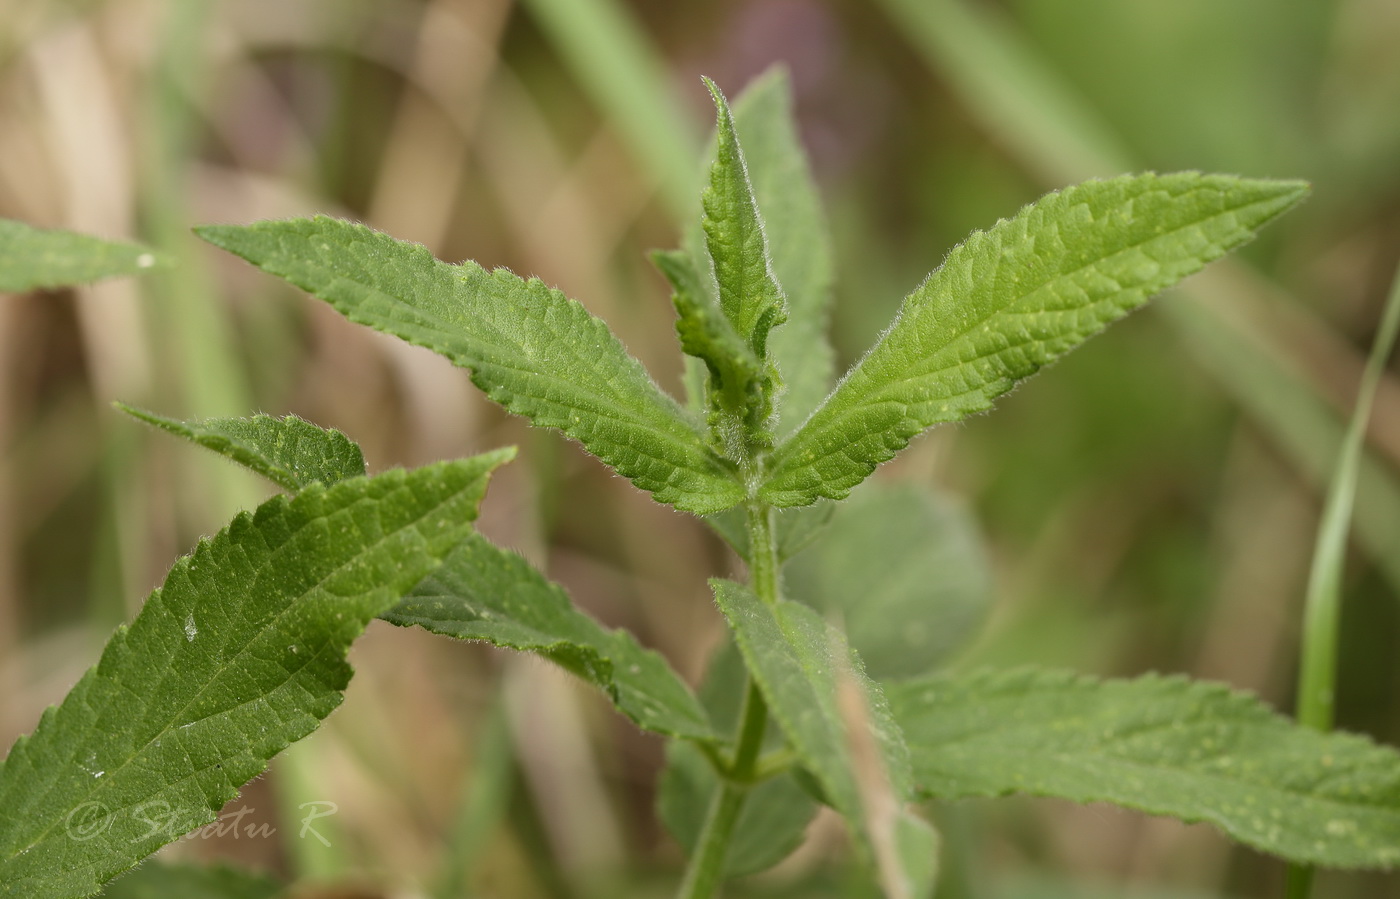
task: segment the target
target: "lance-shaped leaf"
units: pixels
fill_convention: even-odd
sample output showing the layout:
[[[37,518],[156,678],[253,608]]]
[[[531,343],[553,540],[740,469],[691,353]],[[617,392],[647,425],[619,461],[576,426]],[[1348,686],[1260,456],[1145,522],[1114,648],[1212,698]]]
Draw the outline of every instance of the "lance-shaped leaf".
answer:
[[[112,276],[133,274],[155,267],[162,259],[149,249],[129,243],[109,241],[68,231],[38,229],[17,221],[0,218],[0,291],[21,292],[39,288],[53,288],[86,283]]]
[[[761,497],[777,505],[804,505],[821,496],[839,499],[926,428],[988,409],[996,397],[1164,289],[1251,238],[1257,229],[1299,201],[1308,189],[1303,182],[1251,180],[1190,172],[1167,175],[1146,174],[1089,182],[1048,195],[985,232],[977,232],[951,252],[944,264],[905,300],[893,325],[804,425],[775,451]]]
[[[382,618],[401,627],[417,625],[435,633],[539,654],[605,691],[620,711],[644,729],[670,736],[704,740],[714,739],[707,715],[681,679],[657,653],[642,648],[627,630],[608,630],[573,606],[566,593],[517,554],[498,548],[475,534],[456,549],[436,570]]]
[[[286,490],[297,491],[315,483],[330,485],[366,474],[366,466],[360,447],[340,431],[321,428],[294,415],[277,418],[263,414],[240,418],[224,418],[184,421],[169,418],[117,402],[116,407],[141,420],[220,454],[268,478]]]
[[[1278,715],[1254,698],[1219,685],[1157,676],[1107,682],[1063,672],[1019,670],[936,676],[887,687],[891,706],[908,739],[919,794],[941,798],[1001,795],[1016,792],[1088,802],[1102,801],[1190,822],[1209,821],[1240,842],[1293,861],[1335,867],[1394,867],[1400,864],[1400,753],[1358,736],[1315,732]]]
[[[751,83],[735,100],[732,111],[736,130],[742,136],[744,157],[756,204],[761,213],[772,271],[787,300],[788,321],[770,335],[768,347],[783,382],[778,432],[781,437],[805,420],[829,392],[835,373],[835,355],[827,336],[833,269],[830,240],[819,198],[797,130],[787,72],[778,65]]]
[[[966,644],[990,611],[991,575],[977,531],[966,511],[945,497],[919,484],[882,482],[878,479],[861,487],[847,502],[837,505],[831,523],[786,569],[788,594],[841,621],[848,638],[865,661],[868,673],[875,679],[903,678],[929,672]],[[789,514],[816,507],[786,510]]]
[[[734,330],[760,360],[767,359],[767,343],[769,330],[787,320],[786,300],[770,266],[766,237],[730,109],[718,87],[706,77],[705,82],[715,103],[718,118],[716,158],[710,170],[710,180],[702,195],[703,214],[702,222],[718,288],[719,306]]]
[[[908,895],[924,895],[931,889],[936,847],[932,829],[917,822],[903,806],[912,789],[907,748],[880,689],[864,675],[859,659],[838,629],[828,626],[811,608],[785,599],[768,606],[742,585],[714,578],[711,583],[719,606],[733,631],[744,661],[795,753],[819,786],[824,799],[845,818],[865,859],[876,866],[887,887]],[[920,833],[927,835],[922,853],[915,848]]]
[[[351,673],[344,654],[371,619],[389,608],[436,566],[470,530],[489,472],[512,454],[501,451],[465,460],[348,481],[329,488],[314,485],[294,497],[276,496],[233,523],[178,562],[129,627],[120,628],[61,705],[46,710],[33,734],[18,740],[0,770],[0,881],[12,895],[32,898],[90,896],[106,881],[185,832],[214,820],[216,812],[281,749],[309,734],[338,703]]]
[[[200,236],[330,303],[349,319],[431,349],[470,369],[473,381],[495,401],[542,426],[558,428],[660,501],[699,513],[718,511],[738,503],[745,494],[731,467],[712,450],[673,399],[662,392],[604,324],[577,303],[536,279],[524,280],[503,269],[488,271],[471,261],[456,265],[436,261],[423,246],[399,241],[360,225],[326,217],[196,229]]]

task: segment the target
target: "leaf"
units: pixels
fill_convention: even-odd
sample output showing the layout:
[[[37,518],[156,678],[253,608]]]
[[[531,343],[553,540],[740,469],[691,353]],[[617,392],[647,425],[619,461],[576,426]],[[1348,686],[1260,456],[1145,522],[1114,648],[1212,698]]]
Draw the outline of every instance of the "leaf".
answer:
[[[463,542],[443,564],[381,618],[399,626],[418,625],[432,632],[465,640],[482,640],[500,647],[536,653],[605,691],[620,711],[644,729],[670,736],[702,740],[715,739],[707,716],[685,684],[658,653],[643,649],[626,630],[609,631],[574,607],[563,590],[546,579],[524,559],[474,535]]]
[[[712,411],[745,417],[754,408],[756,426],[768,419],[764,407],[771,409],[772,380],[761,361],[737,334],[728,320],[714,308],[690,256],[682,251],[659,251],[652,254],[653,262],[673,285],[672,302],[678,313],[676,329],[683,352],[704,362],[709,374],[709,395],[719,402]],[[721,419],[709,417],[710,435],[721,434],[726,425]],[[726,447],[716,446],[719,451],[726,451]]]
[[[830,525],[786,568],[787,594],[816,608],[827,617],[837,616],[871,677],[881,680],[919,675],[935,668],[965,644],[985,620],[991,601],[991,572],[975,526],[965,510],[937,492],[913,483],[876,483],[867,484],[837,508]]]
[[[316,483],[329,485],[366,474],[366,465],[359,446],[339,431],[321,428],[294,415],[277,418],[263,414],[247,417],[182,421],[166,417],[117,402],[117,408],[136,418],[218,453],[268,478],[285,489],[294,492]]]
[[[55,288],[86,283],[113,276],[134,274],[163,263],[163,258],[146,248],[129,243],[109,241],[68,231],[38,229],[17,221],[0,218],[0,291],[23,292],[38,288]]]
[[[817,805],[789,771],[752,786],[736,821],[724,865],[725,877],[738,877],[766,870],[790,855],[803,842],[806,828],[816,813]],[[689,856],[694,851],[720,779],[704,753],[692,743],[674,740],[666,746],[666,765],[657,786],[657,814]],[[716,728],[732,743],[738,723],[739,703],[746,690],[746,672],[742,658],[732,641],[726,641],[711,659],[699,696]],[[772,751],[782,745],[782,734],[774,727],[765,733],[765,751]]]
[[[744,157],[756,204],[761,212],[773,274],[787,300],[788,320],[773,332],[767,344],[785,386],[779,410],[778,436],[784,436],[809,416],[830,390],[835,373],[835,354],[827,337],[833,270],[833,254],[820,200],[798,134],[789,79],[785,68],[775,65],[749,85],[733,103],[734,128],[742,136]]]
[[[718,288],[718,297],[721,310],[739,336],[749,347],[756,358],[766,361],[768,332],[787,319],[786,299],[770,267],[766,237],[730,109],[718,87],[706,77],[704,83],[710,92],[717,110],[717,134],[716,157],[711,167],[709,183],[702,193],[702,225]]]
[[[1188,172],[1161,176],[1148,174],[1088,182],[1046,196],[985,232],[975,232],[905,301],[893,325],[804,425],[774,451],[760,497],[778,506],[805,505],[820,496],[839,499],[926,428],[988,409],[995,398],[1159,292],[1251,238],[1257,229],[1301,200],[1308,188],[1303,182],[1250,180]]]
[[[660,501],[700,514],[726,509],[743,499],[744,491],[729,463],[717,456],[674,401],[663,393],[602,323],[574,301],[536,279],[524,280],[502,269],[488,271],[471,261],[453,265],[437,261],[423,246],[399,241],[358,224],[322,217],[238,226],[207,226],[196,229],[199,236],[329,302],[347,318],[433,350],[470,369],[474,383],[507,409],[530,418],[536,425],[558,428]]]
[[[205,823],[283,748],[310,733],[340,701],[351,672],[344,658],[349,645],[374,616],[386,610],[436,566],[469,531],[490,471],[511,457],[510,449],[456,462],[347,481],[329,488],[313,485],[294,497],[277,496],[232,523],[175,565],[130,626],[117,630],[97,665],[85,674],[60,705],[46,710],[33,734],[17,740],[0,770],[0,884],[29,899],[91,895],[105,882],[164,844]]]
[[[839,631],[826,625],[811,608],[786,600],[767,606],[745,587],[729,581],[712,579],[716,600],[729,623],[749,671],[796,754],[818,784],[825,800],[845,818],[866,860],[882,866],[889,840],[900,857],[904,856],[910,834],[900,820],[908,814],[899,806],[912,793],[907,748],[878,686],[865,677],[858,659]],[[864,705],[860,731],[848,728],[848,709],[843,707],[841,688],[853,684]],[[889,796],[872,795],[871,775],[884,782]],[[873,752],[862,751],[873,742]]]
[[[203,866],[149,862],[115,880],[102,893],[103,899],[167,899],[172,896],[181,899],[270,899],[282,895],[285,888],[263,875],[223,865]]]
[[[1212,823],[1239,842],[1293,861],[1344,868],[1400,866],[1400,753],[1354,735],[1316,733],[1274,713],[1255,698],[1215,684],[1151,675],[1137,679],[1100,681],[1068,673],[1025,669],[934,676],[887,688],[891,706],[908,739],[917,789],[922,796],[948,799],[1021,793],[1087,802],[1103,801],[1154,814]]]

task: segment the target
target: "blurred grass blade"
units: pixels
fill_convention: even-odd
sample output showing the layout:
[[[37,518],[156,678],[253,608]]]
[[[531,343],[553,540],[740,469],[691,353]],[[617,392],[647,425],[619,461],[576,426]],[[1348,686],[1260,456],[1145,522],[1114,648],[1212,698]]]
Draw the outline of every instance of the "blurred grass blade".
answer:
[[[881,0],[881,5],[928,61],[961,95],[964,107],[987,124],[1000,140],[1019,153],[1022,163],[1049,184],[1075,183],[1091,177],[1107,177],[1139,168],[1111,130],[1083,98],[1065,85],[1054,69],[1039,58],[991,5],[952,0]]]
[[[773,453],[760,497],[777,506],[805,505],[822,496],[839,500],[926,428],[983,411],[1018,382],[1073,349],[1156,294],[1251,239],[1257,230],[1296,204],[1307,193],[1307,184],[1185,172],[1165,175],[1142,174],[1080,184],[1049,194],[958,245],[929,277],[905,299],[894,322],[865,357],[852,368],[818,410]]]
[[[0,769],[0,881],[9,895],[38,899],[87,895],[161,846],[210,821],[245,782],[261,773],[275,754],[312,732],[341,701],[351,674],[345,652],[371,619],[390,607],[437,565],[471,529],[490,472],[513,453],[500,451],[478,457],[309,489],[293,497],[277,496],[232,523],[175,565],[129,627],[120,628],[61,705],[47,709],[32,735],[19,738]]]
[[[694,214],[699,175],[695,162],[701,142],[692,123],[668,88],[672,81],[669,71],[626,6],[613,0],[524,0],[523,4],[557,48],[590,95],[653,176],[672,215],[682,220]]]
[[[1273,712],[1257,699],[1221,685],[1153,675],[1131,680],[1099,680],[1066,672],[1029,669],[983,670],[953,675],[936,675],[886,687],[891,707],[909,746],[918,795],[928,798],[992,797],[1016,793],[1063,798],[1082,803],[1101,801],[1189,822],[1209,821],[1239,842],[1286,859],[1343,868],[1393,868],[1400,865],[1400,752],[1357,735],[1318,733]]]
[[[1366,432],[1375,396],[1400,329],[1400,270],[1396,273],[1369,357],[1323,511],[1307,589],[1297,716],[1301,723],[1325,731],[1333,726],[1338,630],[1340,611],[1342,576]]]
[[[182,421],[165,417],[118,402],[115,406],[133,417],[222,455],[271,480],[282,488],[294,492],[316,483],[329,485],[366,474],[366,465],[360,447],[340,431],[321,428],[294,415],[277,418],[263,414],[247,417]]]
[[[984,6],[960,0],[880,0],[890,17],[904,25],[914,47],[962,98],[965,109],[988,125],[1023,166],[1052,186],[1076,180],[1085,174],[1128,171],[1139,166],[1115,133],[1069,83],[1018,34],[1013,25]],[[1185,344],[1225,389],[1255,419],[1314,484],[1327,484],[1343,437],[1343,425],[1321,399],[1317,387],[1287,361],[1287,350],[1262,329],[1234,322],[1216,306],[1229,303],[1229,293],[1204,277],[1191,288],[1209,302],[1159,304],[1173,326],[1186,332]],[[1356,519],[1357,537],[1393,586],[1400,590],[1400,555],[1394,551],[1393,535],[1400,531],[1400,479],[1363,451]]]
[[[477,534],[462,542],[443,564],[382,618],[399,626],[420,626],[434,633],[537,654],[603,690],[622,713],[643,729],[669,736],[712,741],[713,735],[707,716],[690,690],[659,654],[642,648],[627,630],[608,631],[573,605],[566,593],[517,554],[498,548]]]
[[[1303,472],[1318,482],[1341,455],[1343,436],[1333,413],[1293,362],[1255,331],[1244,331],[1197,299],[1183,297],[1180,301],[1162,304],[1159,309],[1184,336],[1184,346],[1248,415],[1276,440]],[[1357,461],[1359,489],[1355,509],[1356,538],[1395,590],[1400,591],[1400,554],[1395,551],[1394,535],[1400,533],[1400,485],[1391,469],[1362,450]]]
[[[1375,337],[1322,514],[1310,572],[1305,603],[1296,714],[1300,723],[1321,731],[1330,731],[1334,722],[1342,579],[1365,438],[1375,396],[1400,329],[1400,269],[1396,270],[1379,329]],[[1308,867],[1290,866],[1286,887],[1289,899],[1306,899],[1310,895],[1312,874]]]
[[[105,240],[71,231],[38,229],[14,220],[0,219],[0,292],[22,292],[38,288],[49,289],[84,284],[107,277],[135,274],[162,264],[164,259],[145,247],[129,243]]]

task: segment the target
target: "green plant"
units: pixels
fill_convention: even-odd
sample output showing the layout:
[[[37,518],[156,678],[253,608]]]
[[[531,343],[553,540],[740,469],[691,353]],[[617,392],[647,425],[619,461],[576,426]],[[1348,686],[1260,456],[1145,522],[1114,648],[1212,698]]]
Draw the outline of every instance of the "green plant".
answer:
[[[589,618],[537,570],[471,529],[490,474],[512,451],[370,476],[354,442],[291,416],[181,422],[128,408],[134,415],[263,473],[289,492],[242,515],[180,562],[64,701],[13,747],[0,772],[0,892],[17,896],[88,896],[162,845],[205,823],[284,746],[309,734],[339,701],[350,674],[344,653],[372,618],[541,655],[602,689],[625,717],[670,741],[660,813],[691,854],[680,896],[712,896],[724,878],[772,866],[793,848],[820,803],[846,820],[856,858],[888,896],[929,896],[937,876],[938,835],[912,807],[921,800],[1027,793],[1101,802],[1213,824],[1238,841],[1297,863],[1356,868],[1400,865],[1400,754],[1360,737],[1300,728],[1240,692],[1172,676],[1107,682],[1061,672],[935,670],[973,629],[983,588],[975,543],[958,513],[912,485],[857,486],[925,429],[988,409],[998,396],[1172,284],[1244,242],[1306,195],[1305,184],[1188,173],[1115,177],[1057,191],[961,244],[910,296],[873,349],[832,388],[834,355],[824,339],[830,274],[816,201],[789,118],[782,80],[766,79],[731,109],[711,83],[719,124],[700,225],[679,250],[654,257],[672,285],[680,345],[689,357],[687,408],[663,393],[602,322],[560,292],[502,270],[437,262],[425,249],[341,220],[319,218],[196,229],[202,238],[325,300],[350,319],[442,353],[506,409],[563,432],[658,501],[705,517],[747,563],[748,582],[710,582],[734,640],[714,657],[698,698],[660,656]],[[936,576],[945,586],[931,614],[915,622],[918,587]],[[944,555],[923,559],[900,544],[931,535]],[[261,895],[262,885],[238,885],[226,895]]]

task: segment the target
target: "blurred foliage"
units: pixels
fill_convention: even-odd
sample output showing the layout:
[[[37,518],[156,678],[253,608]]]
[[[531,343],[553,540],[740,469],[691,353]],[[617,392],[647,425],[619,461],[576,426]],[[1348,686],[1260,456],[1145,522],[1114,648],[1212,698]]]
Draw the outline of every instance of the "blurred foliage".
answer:
[[[424,352],[377,339],[258,274],[194,246],[188,225],[326,212],[358,218],[438,253],[542,276],[608,319],[664,387],[679,392],[681,369],[665,287],[644,252],[678,242],[677,153],[699,147],[709,119],[702,72],[732,95],[775,60],[788,65],[837,247],[834,337],[844,364],[860,355],[901,299],[970,228],[987,226],[1058,183],[929,56],[889,2],[766,0],[679,4],[593,0],[571,8],[598,29],[560,29],[543,0],[239,0],[0,0],[0,217],[150,244],[181,262],[166,277],[0,299],[0,725],[6,745],[61,695],[177,554],[263,494],[216,459],[156,440],[109,409],[115,398],[180,417],[289,411],[362,441],[373,471],[520,442],[527,461],[502,474],[483,508],[485,532],[541,563],[605,624],[625,626],[697,678],[722,629],[703,582],[738,563],[698,522],[660,508],[551,435],[529,435],[472,392],[465,375]],[[1295,674],[1297,622],[1321,491],[1272,429],[1202,365],[1165,315],[1137,314],[1001,403],[995,414],[936,431],[886,475],[919,480],[964,498],[988,540],[997,600],[975,660],[1064,664],[1099,675],[1178,670],[1252,689],[1287,711]],[[1298,396],[1345,419],[1400,246],[1400,10],[1393,0],[1077,2],[961,0],[953,6],[1001,25],[1138,166],[1312,179],[1314,198],[1245,253],[1272,292],[1242,315],[1246,333],[1268,336],[1299,378]],[[175,854],[245,860],[292,875],[312,865],[294,837],[300,801],[338,801],[345,878],[368,889],[443,882],[510,896],[665,895],[679,855],[650,812],[661,749],[554,671],[485,651],[377,628],[358,647],[350,699],[298,763],[244,793],[263,820],[283,822],[279,839],[187,842]],[[1104,884],[1105,895],[1277,895],[1282,868],[1207,831],[1094,808],[1018,800],[952,806],[948,897],[1068,896],[1060,878]],[[1396,588],[1358,552],[1346,586],[1338,724],[1400,742]],[[830,866],[832,831],[819,819],[794,859],[753,885],[752,894],[849,895],[843,873]],[[1400,478],[1400,392],[1392,375],[1379,394],[1369,445],[1383,472]],[[641,99],[587,68],[624,45],[660,75]],[[1318,895],[1371,897],[1397,889],[1396,876],[1322,876]],[[632,125],[640,102],[667,102],[679,134],[647,146]],[[473,773],[481,757],[513,788],[487,802]],[[840,279],[860,262],[879,273],[857,291]],[[484,727],[500,695],[505,725]],[[599,43],[583,52],[566,44],[580,33]]]

